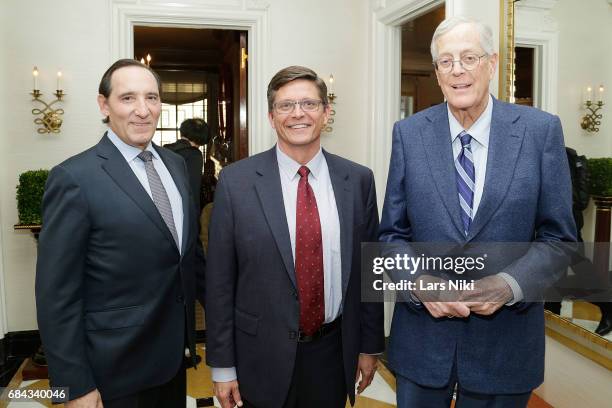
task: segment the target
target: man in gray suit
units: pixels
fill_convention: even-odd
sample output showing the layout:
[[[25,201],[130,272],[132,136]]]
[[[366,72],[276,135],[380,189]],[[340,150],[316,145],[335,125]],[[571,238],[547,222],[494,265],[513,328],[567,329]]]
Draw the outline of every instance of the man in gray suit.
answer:
[[[523,243],[530,248],[525,255],[476,281],[474,290],[463,291],[460,297],[447,302],[432,299],[418,289],[395,307],[389,347],[389,363],[397,375],[398,407],[449,407],[457,385],[457,408],[500,407],[514,408],[525,407],[532,390],[543,382],[544,360],[544,323],[542,303],[537,302],[539,289],[555,281],[555,268],[568,254],[555,250],[559,243],[575,241],[570,178],[559,118],[535,109],[501,102],[489,95],[489,83],[495,74],[498,57],[494,50],[491,29],[478,21],[457,17],[443,21],[434,32],[431,48],[438,81],[447,102],[425,110],[395,124],[391,162],[380,231],[380,241],[395,243],[424,242],[452,243],[456,248],[476,243]],[[499,254],[512,244],[496,244]],[[421,280],[433,279],[422,274]]]
[[[360,243],[376,240],[378,219],[374,181],[371,170],[320,149],[320,137],[330,113],[325,83],[311,69],[295,66],[278,71],[268,86],[269,121],[278,134],[278,144],[270,150],[228,166],[220,174],[210,226],[207,311],[207,362],[212,368],[215,393],[224,408],[239,406],[263,408],[344,408],[347,397],[354,402],[356,376],[360,375],[359,392],[371,383],[376,368],[377,356],[384,349],[382,304],[360,303]]]

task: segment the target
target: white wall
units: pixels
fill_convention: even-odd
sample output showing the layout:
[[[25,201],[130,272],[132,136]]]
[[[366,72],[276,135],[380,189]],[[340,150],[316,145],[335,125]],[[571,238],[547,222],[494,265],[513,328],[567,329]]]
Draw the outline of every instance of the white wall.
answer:
[[[612,110],[609,105],[612,100],[612,55],[609,41],[612,37],[612,5],[602,0],[589,1],[587,8],[583,2],[559,0],[551,12],[551,16],[556,19],[559,29],[559,58],[558,113],[563,125],[566,144],[590,158],[612,156]],[[589,84],[595,89],[602,83],[606,88],[604,98],[607,103],[602,110],[603,117],[599,133],[588,133],[580,127],[580,122],[586,111],[580,106],[583,89]],[[585,241],[592,241],[594,237],[595,212],[592,203],[585,213],[585,224],[583,235]]]
[[[3,248],[3,236],[5,233],[4,225],[2,221],[2,207],[0,204],[0,340],[6,332],[6,313],[4,283],[4,260],[2,248]],[[0,13],[0,61],[7,61],[8,47],[6,40],[8,36],[8,32],[6,28],[6,21],[7,13]],[[5,77],[6,63],[0,63],[0,95],[6,95],[5,86],[6,84]],[[6,112],[8,108],[4,103],[4,99],[0,99],[0,124],[6,123],[7,117]],[[6,137],[0,133],[0,166],[4,161],[4,153],[6,149]],[[0,172],[0,194],[4,189],[5,181],[4,172]]]
[[[0,119],[0,221],[2,250],[0,254],[0,280],[3,266],[8,331],[36,329],[34,286],[36,254],[35,242],[29,232],[14,232],[13,226],[17,221],[15,190],[19,174],[30,169],[48,168],[96,143],[104,130],[95,100],[100,77],[111,62],[110,26],[111,0],[66,0],[59,2],[36,0],[4,0],[1,24],[2,60],[0,75],[0,114],[7,115]],[[366,0],[313,0],[306,2],[268,0],[269,56],[267,63],[266,83],[277,70],[289,65],[302,64],[312,68],[325,78],[334,73],[337,98],[334,132],[323,137],[323,143],[329,150],[361,163],[366,161],[367,95],[367,16],[368,4]],[[66,93],[64,123],[60,134],[44,135],[37,134],[31,111],[33,105],[28,94],[32,87],[31,69],[35,64],[40,70],[39,86],[46,97],[55,89],[55,72],[60,67],[64,74],[64,86]],[[158,0],[121,0],[122,3],[164,3]],[[183,0],[186,4],[199,5],[205,0]],[[240,6],[243,1],[233,1]]]
[[[555,408],[573,408],[577,407],[600,408],[609,407],[612,400],[612,372],[575,352],[553,339],[546,337],[546,351],[545,382],[534,392]]]
[[[34,303],[34,273],[36,258],[35,242],[30,232],[15,232],[12,227],[17,221],[15,190],[19,174],[30,169],[48,168],[98,141],[103,129],[95,103],[98,81],[109,61],[109,9],[106,1],[90,1],[70,0],[59,2],[6,0],[3,4],[3,53],[2,64],[4,68],[0,81],[5,88],[0,97],[0,110],[8,116],[0,121],[2,145],[0,164],[2,179],[0,186],[0,224],[2,228],[2,250],[8,331],[28,330],[37,328]],[[36,132],[31,109],[35,107],[29,94],[33,86],[31,71],[35,64],[40,70],[39,87],[47,101],[56,87],[55,76],[59,67],[64,72],[64,86],[67,96],[62,106],[65,110],[64,123],[60,134],[42,135]]]

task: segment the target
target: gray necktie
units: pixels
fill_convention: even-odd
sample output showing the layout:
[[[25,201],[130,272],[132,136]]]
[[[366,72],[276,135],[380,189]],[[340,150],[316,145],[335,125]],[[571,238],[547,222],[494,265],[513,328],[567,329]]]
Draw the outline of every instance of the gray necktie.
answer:
[[[144,150],[138,156],[144,163],[147,176],[152,195],[153,201],[155,205],[172,235],[178,248],[179,244],[178,236],[174,222],[172,208],[166,191],[152,161],[152,152]]]

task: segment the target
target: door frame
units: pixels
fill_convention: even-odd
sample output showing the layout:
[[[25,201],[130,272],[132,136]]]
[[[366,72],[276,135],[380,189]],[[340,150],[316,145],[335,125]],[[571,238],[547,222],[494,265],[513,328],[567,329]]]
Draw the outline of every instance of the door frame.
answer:
[[[134,52],[133,26],[151,26],[243,30],[248,32],[248,124],[248,150],[251,155],[267,150],[274,144],[274,139],[268,125],[266,105],[260,102],[266,100],[266,88],[267,62],[269,58],[269,45],[268,4],[264,1],[236,1],[200,0],[196,3],[192,0],[177,0],[170,5],[151,2],[144,4],[134,1],[128,3],[124,0],[111,0],[111,25],[110,29],[111,45],[111,59],[114,61],[121,58],[133,58]]]
[[[373,171],[378,192],[378,209],[382,209],[389,165],[392,141],[392,134],[393,124],[400,118],[401,75],[401,25],[428,12],[444,3],[446,19],[454,13],[454,0],[397,0],[392,2],[383,0],[371,0],[370,13],[370,78],[369,82],[370,124],[367,139],[369,150],[367,159],[368,165]]]
[[[455,14],[456,0],[397,0],[393,1],[381,0],[370,0],[370,40],[369,93],[370,113],[367,141],[368,151],[367,164],[373,170],[377,191],[378,209],[382,210],[391,152],[393,125],[400,117],[401,77],[401,25],[428,12],[435,7],[445,4],[445,19]],[[385,302],[385,335],[389,336],[394,302]]]

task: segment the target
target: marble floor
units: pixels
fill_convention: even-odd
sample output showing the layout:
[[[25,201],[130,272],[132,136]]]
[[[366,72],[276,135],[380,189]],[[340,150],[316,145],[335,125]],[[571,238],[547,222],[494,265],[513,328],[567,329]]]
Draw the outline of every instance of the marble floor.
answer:
[[[393,374],[384,366],[380,365],[373,382],[356,400],[355,408],[391,408],[396,407],[395,380]],[[197,371],[189,368],[187,378],[187,395],[186,408],[196,408],[196,399],[212,396],[212,386],[209,369],[204,365],[200,365]],[[6,389],[48,389],[48,380],[22,381],[22,373],[24,363],[8,385]],[[0,408],[31,408],[52,407],[51,401],[47,400],[19,402],[14,401],[10,402],[4,398],[0,398]],[[529,408],[553,408],[534,394],[529,403]],[[202,345],[197,352],[204,358],[205,350]],[[215,407],[220,406],[215,398]],[[60,404],[53,407],[60,408],[64,405]],[[347,402],[347,408],[351,407]]]
[[[385,367],[381,367],[378,371],[372,384],[365,390],[363,394],[357,397],[356,408],[390,408],[395,407],[395,382],[393,376]],[[189,369],[187,377],[187,408],[196,408],[196,398],[212,397],[212,385],[210,377],[210,371],[206,366],[200,365],[197,370]],[[47,389],[49,385],[48,380],[43,380],[23,381],[21,376],[23,364],[7,387],[7,389]],[[30,408],[53,407],[49,400],[18,402],[15,401],[9,402],[4,399],[0,399],[0,408]],[[197,352],[203,356],[205,352],[203,347]],[[215,407],[220,406],[215,398]],[[59,408],[63,407],[63,404],[53,406]]]

